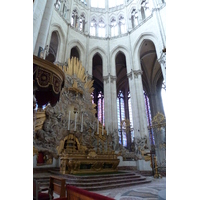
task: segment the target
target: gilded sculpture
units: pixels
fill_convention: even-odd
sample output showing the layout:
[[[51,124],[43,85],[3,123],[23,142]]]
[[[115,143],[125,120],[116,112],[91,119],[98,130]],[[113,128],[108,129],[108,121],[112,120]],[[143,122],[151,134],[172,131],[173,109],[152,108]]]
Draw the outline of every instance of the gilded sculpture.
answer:
[[[59,102],[53,107],[49,104],[43,111],[39,110],[35,113],[36,119],[36,124],[34,132],[34,149],[39,152],[44,151],[42,152],[48,151],[54,158],[60,157],[60,173],[84,173],[88,171],[92,172],[101,171],[116,171],[119,163],[119,160],[113,150],[113,146],[112,140],[113,134],[108,134],[103,125],[99,122],[95,116],[96,110],[96,105],[92,103],[92,99],[91,94],[94,90],[93,85],[93,81],[88,79],[85,72],[85,69],[76,57],[68,60],[68,66],[58,66],[65,74],[65,85],[61,92]]]

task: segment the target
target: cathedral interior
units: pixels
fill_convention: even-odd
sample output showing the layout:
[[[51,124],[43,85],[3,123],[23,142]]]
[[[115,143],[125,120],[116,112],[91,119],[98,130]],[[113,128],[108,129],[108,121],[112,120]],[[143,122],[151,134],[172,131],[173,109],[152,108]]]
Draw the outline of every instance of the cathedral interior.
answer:
[[[33,193],[34,199],[60,199],[88,199],[84,197],[70,197],[71,193],[86,195],[85,191],[94,195],[93,199],[165,199],[166,185],[166,113],[165,106],[166,84],[166,26],[165,22],[166,8],[166,0],[42,0],[44,1],[34,0],[33,5],[33,178],[35,186]],[[62,181],[59,191],[53,181],[54,179]],[[117,188],[120,190],[129,188],[119,198]],[[45,187],[52,188],[50,192],[41,192]],[[51,193],[54,185],[55,193]],[[41,197],[45,193],[47,197]]]

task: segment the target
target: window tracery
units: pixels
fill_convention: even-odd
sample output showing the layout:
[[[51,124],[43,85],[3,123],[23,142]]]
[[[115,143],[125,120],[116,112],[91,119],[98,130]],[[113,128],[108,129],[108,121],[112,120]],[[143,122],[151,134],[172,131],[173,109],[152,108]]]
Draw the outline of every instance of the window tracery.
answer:
[[[79,21],[79,30],[83,32],[85,31],[85,15],[83,14],[81,14]]]
[[[110,23],[111,29],[111,34],[112,38],[113,36],[117,36],[118,34],[118,29],[117,22],[115,18],[112,18]]]
[[[127,142],[126,133],[121,127],[121,121],[125,120],[125,111],[124,96],[121,90],[120,90],[117,97],[117,107],[118,123],[118,129],[121,131],[118,131],[119,139],[119,143],[122,144],[124,145],[122,146],[127,146]]]
[[[105,28],[106,26],[103,20],[104,19],[100,19],[98,26],[99,27],[98,30],[98,36],[101,37],[105,37]]]
[[[131,20],[132,28],[136,27],[138,24],[138,13],[135,8],[134,8],[131,13]]]
[[[93,36],[97,36],[97,22],[95,18],[94,17],[91,21],[90,26],[90,35]]]
[[[77,28],[78,24],[78,13],[76,9],[74,9],[72,13],[71,21],[71,25],[76,28]]]
[[[126,31],[126,27],[125,20],[123,16],[120,16],[119,19],[119,34],[124,34]]]
[[[150,106],[149,98],[145,91],[143,91],[145,103],[146,114],[147,118],[147,125],[150,126],[152,125],[151,111]],[[151,127],[149,130],[149,135],[151,143],[151,145],[154,145],[155,143],[154,135],[153,130]]]

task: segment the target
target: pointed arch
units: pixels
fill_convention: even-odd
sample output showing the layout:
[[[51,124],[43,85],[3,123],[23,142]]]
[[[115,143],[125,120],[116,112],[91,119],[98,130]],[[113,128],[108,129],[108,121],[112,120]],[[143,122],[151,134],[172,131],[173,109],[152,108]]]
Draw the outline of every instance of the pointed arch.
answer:
[[[148,40],[152,41],[154,45],[156,50],[157,58],[160,58],[162,51],[162,42],[158,40],[160,39],[156,37],[154,33],[148,32],[150,33],[144,33],[140,34],[140,35],[133,45],[132,51],[133,53],[133,66],[134,70],[141,70],[140,61],[140,52],[142,45],[144,41],[144,40]]]
[[[92,64],[92,60],[95,54],[98,53],[102,59],[103,75],[104,76],[108,74],[107,67],[107,58],[106,53],[102,48],[98,47],[95,47],[91,49],[89,53],[89,65],[87,65],[91,67],[87,69],[89,74],[92,75],[92,66],[91,68]]]
[[[117,46],[112,50],[111,51],[110,58],[111,56],[111,73],[112,75],[116,76],[116,71],[115,67],[112,67],[113,66],[115,66],[115,62],[116,56],[120,50],[125,56],[127,69],[127,73],[129,73],[131,71],[130,56],[128,49],[125,46],[119,45]]]
[[[68,44],[68,49],[70,49],[70,50],[74,47],[76,46],[79,52],[79,58],[81,59],[79,59],[83,64],[85,60],[84,59],[84,55],[86,54],[85,52],[85,48],[83,44],[78,40],[75,39],[75,40],[70,41]],[[70,56],[71,51],[67,51],[67,54],[65,60],[66,62]]]
[[[47,44],[50,45],[50,43],[53,32],[56,32],[58,39],[58,45],[57,52],[56,61],[62,62],[64,57],[65,47],[63,44],[64,44],[65,38],[66,37],[65,32],[64,32],[62,27],[58,24],[57,23],[53,23],[50,27],[49,36],[48,34]]]

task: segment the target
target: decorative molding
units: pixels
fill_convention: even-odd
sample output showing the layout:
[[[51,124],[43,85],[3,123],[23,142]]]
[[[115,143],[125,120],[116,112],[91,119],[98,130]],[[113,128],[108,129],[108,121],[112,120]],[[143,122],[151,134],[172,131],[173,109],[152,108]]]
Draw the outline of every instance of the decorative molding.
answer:
[[[162,52],[160,58],[156,60],[161,64],[165,64],[166,62],[166,52]]]
[[[106,84],[110,82],[109,81],[110,74],[106,75],[108,76],[103,76],[103,80],[104,80]]]
[[[143,73],[143,71],[141,70],[134,70],[132,71],[134,74],[134,78],[138,78],[138,75],[142,75]]]
[[[110,75],[111,83],[113,83],[113,81],[116,81],[117,77],[115,76]]]
[[[127,73],[127,76],[131,81],[133,77],[133,70],[131,68],[131,72]]]

